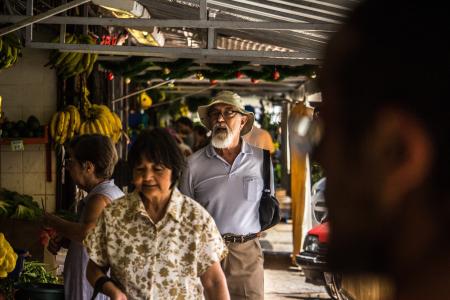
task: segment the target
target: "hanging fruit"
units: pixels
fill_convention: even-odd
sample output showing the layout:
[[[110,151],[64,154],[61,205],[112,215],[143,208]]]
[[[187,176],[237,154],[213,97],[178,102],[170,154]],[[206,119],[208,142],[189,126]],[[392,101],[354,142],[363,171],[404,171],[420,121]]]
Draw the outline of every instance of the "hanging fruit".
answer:
[[[5,69],[10,67],[17,62],[18,58],[22,56],[22,47],[20,39],[14,34],[9,34],[0,37],[0,69]]]
[[[107,74],[107,78],[110,82],[111,81],[114,79],[114,75],[113,72],[108,72]]]
[[[196,79],[199,80],[203,80],[204,78],[203,74],[201,72],[197,72],[196,75]]]
[[[218,80],[214,79],[210,79],[210,84],[212,85],[216,85],[218,82]]]
[[[251,82],[254,84],[260,83],[259,82],[259,80],[254,78],[251,78]]]
[[[145,110],[149,108],[152,104],[152,99],[147,93],[143,92],[139,95],[138,99],[138,103],[141,109]]]
[[[50,58],[48,63],[44,66],[50,66],[57,69],[57,74],[62,76],[65,79],[78,75],[84,72],[89,76],[93,69],[95,63],[98,57],[98,54],[92,53],[66,52],[61,52],[58,50],[53,50],[50,54]],[[67,33],[65,39],[65,44],[87,44],[92,45],[96,44],[96,40],[89,35],[78,35]],[[59,35],[51,41],[55,43],[59,42]]]
[[[280,76],[280,75],[279,71],[275,69],[275,70],[272,74],[272,78],[275,80],[279,80]]]
[[[242,72],[238,71],[237,71],[235,75],[235,77],[238,79],[240,79],[245,76],[244,75]]]

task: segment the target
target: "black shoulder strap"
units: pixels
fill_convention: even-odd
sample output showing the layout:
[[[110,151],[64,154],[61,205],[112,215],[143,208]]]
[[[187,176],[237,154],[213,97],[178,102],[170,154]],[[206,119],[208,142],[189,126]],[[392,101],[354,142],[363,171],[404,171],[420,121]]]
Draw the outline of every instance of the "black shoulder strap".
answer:
[[[262,191],[269,193],[271,192],[270,183],[270,152],[267,150],[263,150],[263,157],[264,155],[263,162],[263,174],[264,186],[264,190]]]

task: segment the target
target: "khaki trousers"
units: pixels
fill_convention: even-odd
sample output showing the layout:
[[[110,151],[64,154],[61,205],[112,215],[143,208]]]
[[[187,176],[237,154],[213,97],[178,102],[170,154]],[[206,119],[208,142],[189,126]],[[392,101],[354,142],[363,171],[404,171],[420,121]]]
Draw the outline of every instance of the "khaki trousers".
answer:
[[[227,245],[229,252],[226,258],[222,261],[221,265],[226,277],[231,300],[260,300],[264,299],[264,281],[263,252],[258,238],[242,243],[228,243]]]

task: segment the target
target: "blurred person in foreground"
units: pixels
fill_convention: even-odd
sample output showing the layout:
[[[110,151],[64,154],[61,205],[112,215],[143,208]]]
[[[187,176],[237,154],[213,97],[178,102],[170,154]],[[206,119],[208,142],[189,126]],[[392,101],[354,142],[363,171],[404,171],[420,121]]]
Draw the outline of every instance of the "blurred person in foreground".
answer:
[[[442,107],[450,100],[450,44],[446,39],[450,34],[448,11],[442,4],[411,0],[369,0],[361,3],[330,40],[326,51],[321,80],[323,103],[321,110],[323,121],[323,138],[316,153],[326,172],[327,180],[326,199],[329,210],[330,232],[329,261],[332,270],[350,274],[372,273],[389,277],[394,284],[395,299],[409,300],[418,299],[448,299],[450,292],[450,200],[448,185],[450,165],[450,112]]]
[[[141,133],[130,149],[128,161],[133,173],[134,191],[122,198],[117,200],[104,210],[94,230],[92,230],[85,240],[90,259],[87,269],[87,276],[92,285],[98,290],[114,299],[204,299],[225,300],[229,299],[225,277],[219,264],[227,252],[226,247],[212,218],[203,207],[193,200],[181,194],[176,187],[178,179],[184,166],[184,158],[174,140],[166,130],[157,128],[150,131],[146,130]],[[110,278],[104,274],[108,268],[112,274]]]
[[[71,141],[68,148],[68,155],[65,160],[66,166],[72,178],[77,186],[88,193],[86,197],[79,201],[77,210],[78,222],[70,222],[51,214],[46,213],[43,220],[45,225],[54,228],[57,232],[57,236],[49,241],[48,250],[55,256],[62,246],[69,247],[64,264],[64,280],[65,300],[88,300],[92,298],[93,290],[86,277],[86,267],[89,259],[85,248],[82,243],[87,234],[95,225],[97,220],[103,209],[115,199],[122,197],[124,194],[111,178],[118,157],[114,146],[108,137],[98,134],[78,136]],[[107,299],[102,294],[95,299]]]

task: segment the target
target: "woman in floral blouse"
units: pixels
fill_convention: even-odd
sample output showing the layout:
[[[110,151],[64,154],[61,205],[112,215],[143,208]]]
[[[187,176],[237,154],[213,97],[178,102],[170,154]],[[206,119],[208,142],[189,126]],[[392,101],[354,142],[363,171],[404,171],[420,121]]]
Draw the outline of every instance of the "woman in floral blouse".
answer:
[[[204,299],[229,299],[225,277],[220,266],[220,262],[228,252],[212,217],[198,203],[179,192],[176,185],[184,164],[184,158],[171,136],[164,129],[155,129],[141,134],[131,148],[128,159],[133,175],[134,191],[126,196],[117,200],[104,210],[95,228],[84,241],[90,257],[87,269],[87,276],[92,285],[98,290],[114,299]],[[104,274],[108,268],[111,272],[111,279]]]

